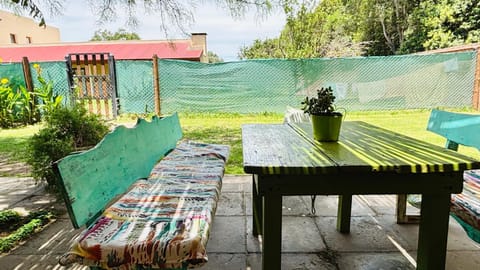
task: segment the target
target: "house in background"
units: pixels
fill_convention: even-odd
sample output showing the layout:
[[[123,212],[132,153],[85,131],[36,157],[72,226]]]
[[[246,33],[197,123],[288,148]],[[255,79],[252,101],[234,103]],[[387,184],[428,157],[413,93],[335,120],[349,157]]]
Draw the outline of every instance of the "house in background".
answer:
[[[184,60],[202,62],[208,62],[207,54],[206,33],[192,33],[190,39],[160,40],[129,40],[109,41],[54,43],[14,45],[0,45],[0,55],[4,62],[21,62],[23,57],[27,57],[30,62],[64,61],[66,56],[73,54],[109,53],[117,60],[150,60],[156,54],[158,58],[169,59]]]
[[[14,14],[6,11],[0,10],[0,45],[14,45],[29,44],[52,43],[60,42],[60,32],[58,28],[50,26],[42,27],[37,22],[32,19]]]
[[[46,28],[58,34],[52,35],[43,33],[45,40],[37,39],[36,31],[42,31],[43,27],[39,27],[35,21],[24,17],[20,17],[7,12],[0,11],[0,26],[2,38],[0,42],[0,57],[4,63],[35,62],[66,62],[69,89],[79,89],[76,98],[85,104],[91,112],[95,112],[99,114],[116,116],[117,105],[115,60],[152,60],[154,56],[163,59],[185,60],[208,63],[206,33],[192,33],[189,39],[161,40],[129,40],[82,42],[60,42],[58,29],[51,27]],[[23,38],[26,42],[19,42],[19,37]]]
[[[111,55],[116,59],[125,60],[143,60],[152,59],[153,55],[157,55],[158,58],[183,60],[203,62],[208,62],[206,39],[206,33],[192,33],[190,39],[160,40],[142,40],[91,42],[61,42],[59,29],[51,26],[41,27],[33,19],[17,15],[6,11],[0,10],[0,56],[4,62],[21,62],[23,57],[27,57],[30,62],[59,61],[64,61],[66,56],[73,54],[78,54],[107,53]]]

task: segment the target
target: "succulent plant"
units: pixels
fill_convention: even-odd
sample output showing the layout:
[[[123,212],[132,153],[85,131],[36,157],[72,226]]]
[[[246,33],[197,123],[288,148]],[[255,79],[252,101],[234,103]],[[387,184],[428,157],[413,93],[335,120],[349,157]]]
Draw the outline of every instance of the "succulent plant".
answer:
[[[335,111],[334,100],[335,102],[335,97],[333,93],[333,89],[330,87],[323,87],[317,90],[317,97],[313,97],[309,98],[308,96],[300,103],[303,105],[302,110],[306,113],[313,115],[343,115],[339,112]]]

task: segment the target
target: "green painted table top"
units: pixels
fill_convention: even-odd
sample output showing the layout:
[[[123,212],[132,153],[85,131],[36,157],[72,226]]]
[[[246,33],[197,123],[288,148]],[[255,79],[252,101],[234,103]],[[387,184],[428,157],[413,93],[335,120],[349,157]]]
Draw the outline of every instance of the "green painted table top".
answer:
[[[318,142],[313,140],[311,123],[281,124],[247,124],[242,126],[244,172],[255,174],[317,174],[346,172],[350,173],[361,172],[383,172],[416,173],[462,171],[468,169],[480,168],[480,162],[456,152],[396,133],[359,121],[345,121],[342,126],[339,142]]]

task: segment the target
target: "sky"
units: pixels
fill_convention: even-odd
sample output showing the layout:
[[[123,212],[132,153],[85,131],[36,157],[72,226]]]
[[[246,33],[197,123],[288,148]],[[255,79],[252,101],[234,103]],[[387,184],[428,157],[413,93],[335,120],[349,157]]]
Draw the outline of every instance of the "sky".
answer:
[[[264,18],[259,18],[254,11],[250,11],[242,18],[233,19],[228,12],[206,1],[208,3],[203,3],[194,10],[194,15],[195,21],[193,25],[186,27],[188,33],[207,33],[207,50],[215,53],[225,61],[234,61],[239,60],[237,56],[242,46],[248,46],[252,44],[255,39],[264,39],[277,37],[285,24],[285,15],[281,11],[275,12]],[[114,22],[109,23],[97,24],[95,15],[91,12],[90,7],[85,3],[88,1],[67,1],[64,7],[64,14],[60,16],[56,16],[52,17],[47,14],[47,25],[58,27],[60,31],[61,42],[81,42],[90,40],[97,29],[106,29],[112,32],[116,32],[119,28],[123,28],[128,31],[137,33],[142,40],[157,40],[166,39],[163,28],[161,28],[159,19],[153,15],[148,15],[138,16],[140,22],[137,28],[133,29],[125,26],[125,21],[119,11],[119,19]],[[167,38],[188,38],[179,34],[172,34]]]

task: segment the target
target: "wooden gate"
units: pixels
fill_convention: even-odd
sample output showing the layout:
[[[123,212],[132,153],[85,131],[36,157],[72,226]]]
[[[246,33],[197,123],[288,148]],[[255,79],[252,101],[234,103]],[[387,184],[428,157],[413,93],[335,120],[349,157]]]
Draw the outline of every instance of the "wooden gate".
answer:
[[[96,113],[106,119],[113,119],[117,117],[119,108],[118,103],[116,86],[115,61],[113,56],[108,53],[81,53],[77,54],[70,54],[66,57],[69,86],[71,90],[71,102],[79,102],[91,113]]]

